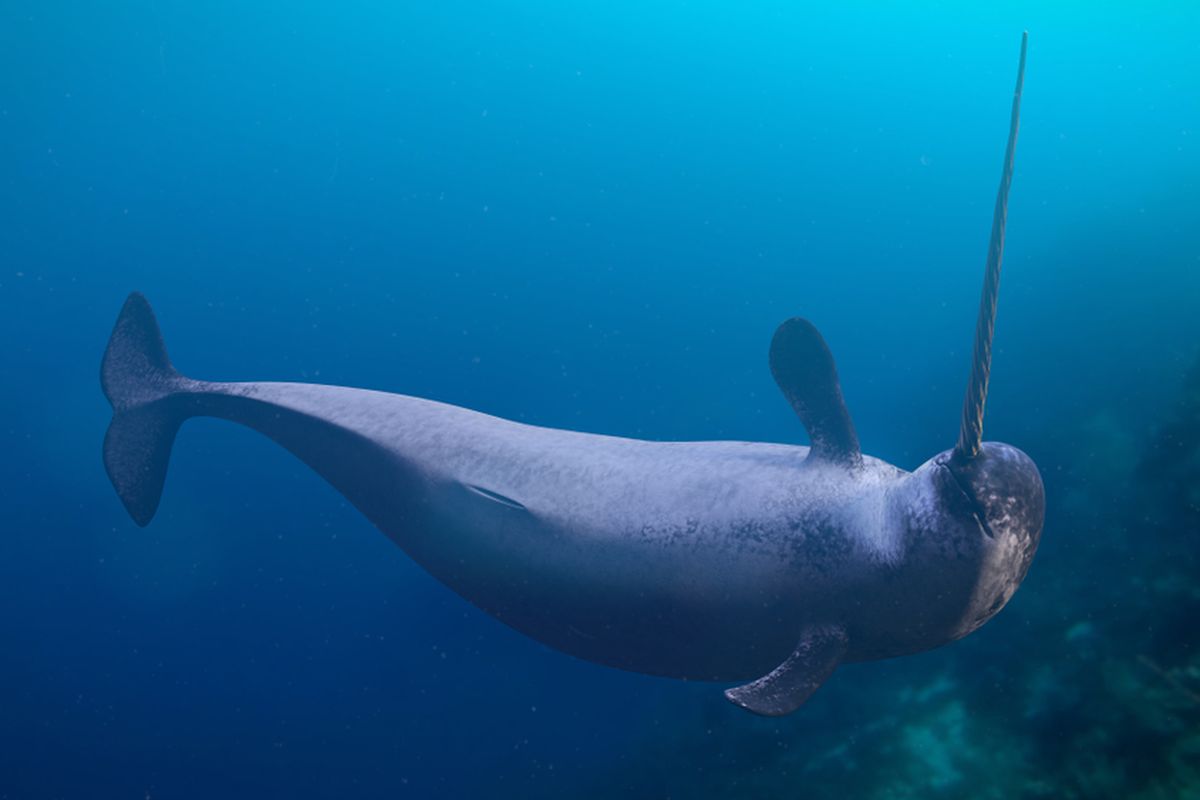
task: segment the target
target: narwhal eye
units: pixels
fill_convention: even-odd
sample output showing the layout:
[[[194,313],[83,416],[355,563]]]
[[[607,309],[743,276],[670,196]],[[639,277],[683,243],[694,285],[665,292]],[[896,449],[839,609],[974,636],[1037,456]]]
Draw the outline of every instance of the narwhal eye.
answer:
[[[987,522],[984,514],[980,510],[976,509],[971,512],[983,532],[990,538],[995,539],[996,535]]]

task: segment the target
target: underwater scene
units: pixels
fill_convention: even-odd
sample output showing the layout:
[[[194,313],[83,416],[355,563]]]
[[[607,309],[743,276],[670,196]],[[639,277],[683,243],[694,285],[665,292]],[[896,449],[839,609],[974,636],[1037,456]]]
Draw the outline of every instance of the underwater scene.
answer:
[[[215,798],[1200,798],[1200,5],[1191,2],[833,3],[695,0],[227,2],[10,0],[0,7],[0,386],[0,799]]]

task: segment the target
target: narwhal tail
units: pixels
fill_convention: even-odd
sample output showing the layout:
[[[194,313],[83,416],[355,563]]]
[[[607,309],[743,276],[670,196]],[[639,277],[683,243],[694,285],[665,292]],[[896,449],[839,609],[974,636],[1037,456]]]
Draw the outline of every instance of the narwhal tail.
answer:
[[[101,386],[115,413],[106,434],[103,449],[103,459],[109,478],[128,512],[139,526],[147,525],[157,510],[173,442],[180,424],[189,416],[185,395],[195,384],[175,371],[169,360],[157,322],[149,304],[141,294],[133,293],[127,299],[118,317],[102,361]]]

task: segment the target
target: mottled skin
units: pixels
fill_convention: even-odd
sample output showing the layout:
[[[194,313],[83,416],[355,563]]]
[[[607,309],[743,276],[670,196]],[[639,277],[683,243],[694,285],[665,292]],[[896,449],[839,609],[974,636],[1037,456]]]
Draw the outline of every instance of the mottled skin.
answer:
[[[785,715],[802,704],[841,663],[918,652],[964,636],[999,611],[1025,576],[1037,546],[1044,516],[1043,486],[1034,462],[1012,446],[981,441],[1027,40],[1023,37],[1005,162],[994,213],[968,388],[957,445],[911,473],[862,455],[830,352],[815,326],[795,317],[777,329],[769,354],[770,371],[810,436],[811,448],[747,442],[650,442],[533,427],[426,400],[363,390],[301,384],[216,384],[185,379],[172,368],[148,303],[135,292],[125,303],[105,355],[100,380],[115,412],[103,448],[108,475],[135,521],[146,525],[157,509],[173,437],[189,416],[214,416],[238,422],[273,438],[316,470],[431,573],[480,608],[550,646],[607,665],[664,676],[750,682],[726,691],[728,699],[758,714]]]
[[[807,447],[741,442],[652,442],[528,426],[429,400],[363,390],[299,384],[208,385],[190,400],[196,413],[232,419],[270,436],[316,469],[425,569],[469,601],[539,641],[582,658],[625,669],[671,677],[731,681],[759,677],[785,660],[808,625],[837,623],[850,640],[844,661],[890,657],[934,647],[975,630],[1006,602],[1028,569],[1041,525],[1043,489],[1028,457],[1005,444],[986,445],[987,488],[1015,479],[1023,483],[980,497],[991,534],[981,525],[974,506],[939,455],[911,474],[869,456],[858,470],[806,460]]]
[[[183,378],[163,364],[141,364],[136,342],[127,352],[111,347],[106,370],[139,377],[123,398],[114,378],[105,384],[116,405],[134,407],[114,420],[109,472],[135,518],[145,524],[158,502],[138,508],[137,485],[145,468],[121,463],[123,425],[145,427],[149,409],[175,427],[188,416],[214,416],[246,425],[274,439],[315,469],[423,567],[463,597],[522,632],[572,655],[624,669],[681,678],[735,681],[761,676],[788,657],[807,628],[836,625],[849,641],[840,661],[880,658],[923,650],[967,634],[1001,608],[1026,572],[1041,527],[1042,487],[1030,460],[1014,448],[988,442],[966,483],[954,478],[943,454],[911,474],[868,456],[855,468],[808,458],[807,447],[745,442],[651,442],[530,426],[423,399],[359,389],[293,383],[205,383]],[[976,479],[980,510],[962,489]]]

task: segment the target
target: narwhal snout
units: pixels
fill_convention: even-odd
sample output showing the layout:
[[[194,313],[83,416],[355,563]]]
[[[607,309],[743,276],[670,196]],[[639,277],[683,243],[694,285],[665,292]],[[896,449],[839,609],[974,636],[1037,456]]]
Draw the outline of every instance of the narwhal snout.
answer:
[[[978,507],[986,533],[995,538],[1017,538],[1035,548],[1041,535],[1045,507],[1044,490],[1040,474],[1032,459],[1019,449],[1003,443],[985,442],[978,455],[969,460],[960,460],[951,456],[945,463],[961,486]]]
[[[974,512],[988,540],[985,582],[996,588],[997,596],[989,605],[987,616],[995,613],[1011,596],[1027,573],[1039,543],[1044,522],[1045,498],[1041,476],[1032,459],[1019,449],[1002,443],[985,442],[975,457],[968,460],[949,455],[943,463],[974,507]]]

